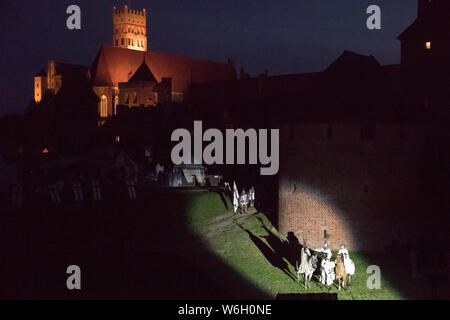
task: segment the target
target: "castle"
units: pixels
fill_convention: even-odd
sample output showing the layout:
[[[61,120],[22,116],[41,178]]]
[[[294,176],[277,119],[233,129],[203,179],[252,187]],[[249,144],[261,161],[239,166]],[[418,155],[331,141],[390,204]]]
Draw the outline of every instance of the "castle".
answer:
[[[231,60],[224,63],[195,59],[176,55],[152,51],[148,51],[147,14],[146,10],[132,10],[126,6],[122,8],[113,8],[113,46],[105,45],[101,47],[91,67],[68,64],[50,60],[47,70],[43,70],[34,77],[34,100],[36,104],[41,104],[43,99],[58,95],[61,87],[66,86],[77,91],[76,85],[89,85],[97,96],[96,108],[100,124],[112,116],[117,115],[117,105],[150,107],[169,102],[182,102],[192,83],[234,79],[236,75],[235,69]]]
[[[221,113],[227,114],[226,126],[261,128],[280,128],[280,168],[277,180],[262,185],[274,192],[257,191],[265,200],[276,194],[272,202],[277,204],[272,218],[282,235],[292,234],[314,247],[322,246],[325,240],[335,250],[344,242],[350,250],[382,250],[393,243],[409,244],[426,235],[439,235],[445,223],[450,205],[448,201],[450,171],[448,108],[449,104],[450,45],[447,39],[450,32],[450,2],[445,0],[418,0],[418,17],[398,38],[401,43],[401,64],[382,66],[374,57],[346,51],[323,71],[314,73],[250,77],[243,72],[237,77],[233,62],[217,63],[147,50],[146,12],[114,8],[113,45],[101,47],[91,67],[49,61],[48,69],[35,76],[35,105],[32,109],[58,119],[59,135],[72,127],[78,142],[80,133],[86,133],[86,141],[92,140],[86,128],[93,123],[102,124],[116,115],[118,106],[149,109],[158,104],[182,102],[196,110],[194,114],[208,126],[220,127]],[[74,119],[91,119],[84,127],[74,123]]]

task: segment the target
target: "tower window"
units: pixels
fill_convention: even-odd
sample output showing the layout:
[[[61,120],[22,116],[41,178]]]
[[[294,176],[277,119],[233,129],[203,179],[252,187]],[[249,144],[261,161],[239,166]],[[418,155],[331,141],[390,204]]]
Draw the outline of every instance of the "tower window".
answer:
[[[427,50],[431,50],[431,42],[429,41],[425,43],[425,49]]]

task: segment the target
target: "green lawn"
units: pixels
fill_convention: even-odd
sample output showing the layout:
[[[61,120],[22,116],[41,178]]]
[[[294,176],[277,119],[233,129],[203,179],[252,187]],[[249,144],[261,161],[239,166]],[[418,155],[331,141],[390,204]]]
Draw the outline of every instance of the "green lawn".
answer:
[[[292,279],[289,273],[296,276],[294,268],[281,253],[286,244],[285,240],[275,229],[263,213],[256,213],[252,215],[235,215],[222,204],[217,193],[208,193],[195,198],[191,201],[188,218],[191,229],[198,234],[207,248],[256,287],[273,299],[279,293],[322,293],[327,292],[338,293],[338,299],[379,300],[386,300],[411,298],[403,295],[387,278],[394,278],[391,273],[394,272],[396,280],[400,277],[405,277],[404,282],[409,281],[409,276],[399,272],[395,275],[395,267],[390,266],[388,262],[380,258],[376,262],[368,260],[364,255],[351,252],[351,256],[356,266],[356,274],[349,288],[344,291],[338,291],[335,285],[329,290],[320,286],[317,281],[311,284],[311,289],[306,290],[303,286]],[[381,279],[381,289],[368,290],[366,283],[370,275],[366,273],[367,267],[372,264],[376,264],[380,266],[382,274]],[[390,275],[385,277],[382,270],[389,265]],[[217,206],[222,207],[220,211]],[[228,208],[232,205],[228,203]]]
[[[233,215],[231,202],[221,192],[199,189],[157,189],[141,190],[138,200],[131,202],[124,199],[78,204],[28,206],[17,212],[11,212],[0,217],[0,258],[8,263],[0,265],[1,283],[0,298],[39,298],[130,299],[273,299],[279,294],[306,293],[323,293],[328,291],[314,282],[310,290],[305,290],[302,284],[297,283],[294,268],[288,259],[293,260],[285,239],[277,233],[263,213],[244,215]],[[351,256],[356,265],[357,273],[349,290],[337,292],[336,286],[329,291],[337,293],[339,299],[413,299],[434,297],[432,292],[441,282],[435,280],[432,287],[429,278],[412,279],[400,265],[386,257],[368,256],[351,252]],[[65,278],[61,283],[61,271],[74,262],[84,268],[86,289],[76,296],[65,288]],[[369,290],[366,286],[368,275],[365,270],[371,263],[381,267],[381,290]]]

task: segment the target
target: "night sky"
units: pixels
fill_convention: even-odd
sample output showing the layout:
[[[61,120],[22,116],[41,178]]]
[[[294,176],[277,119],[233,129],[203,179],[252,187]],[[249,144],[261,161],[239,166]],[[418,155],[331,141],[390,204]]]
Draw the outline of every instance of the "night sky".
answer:
[[[418,0],[258,0],[131,0],[127,1],[119,0],[42,0],[38,1],[20,0],[2,0],[0,7],[0,87],[0,115],[7,113],[22,113],[33,96],[33,77],[51,58],[64,62],[87,65],[91,64],[101,44],[112,44],[112,7],[127,4],[133,9],[147,8],[148,12],[147,28],[150,39],[150,50],[159,51],[221,61],[225,61],[230,56],[236,60],[239,69],[241,65],[254,76],[267,69],[270,75],[316,71],[321,71],[332,62],[345,50],[374,55],[383,64],[399,63],[400,57],[400,46],[396,38],[416,17]],[[382,31],[371,31],[366,28],[366,8],[373,3],[382,8]],[[69,31],[66,27],[66,8],[72,4],[80,5],[82,13],[82,31]]]

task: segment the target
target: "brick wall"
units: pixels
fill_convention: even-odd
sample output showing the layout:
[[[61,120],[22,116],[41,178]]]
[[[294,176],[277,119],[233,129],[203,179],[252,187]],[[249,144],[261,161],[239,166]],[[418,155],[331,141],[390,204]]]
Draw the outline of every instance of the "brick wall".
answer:
[[[281,140],[279,182],[279,203],[278,224],[281,233],[285,235],[292,230],[300,241],[306,240],[312,248],[322,247],[326,236],[332,250],[337,249],[341,243],[345,243],[350,250],[369,251],[379,251],[396,240],[405,243],[417,236],[423,226],[420,217],[422,206],[423,144],[423,130],[419,125],[408,123],[375,123],[375,135],[373,139],[361,139],[361,123],[357,122],[331,123],[329,136],[324,135],[324,125],[319,123],[299,123],[293,126],[287,126],[281,129]]]

